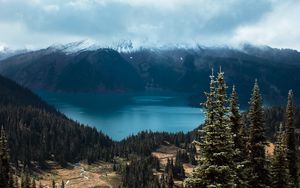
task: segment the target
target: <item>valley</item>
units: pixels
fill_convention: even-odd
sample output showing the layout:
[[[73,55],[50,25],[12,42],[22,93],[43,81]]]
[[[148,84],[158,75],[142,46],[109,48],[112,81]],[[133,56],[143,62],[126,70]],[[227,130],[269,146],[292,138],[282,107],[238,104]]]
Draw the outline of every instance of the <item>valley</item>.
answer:
[[[199,0],[53,0],[0,0],[0,188],[300,188],[300,0],[239,0],[221,1]]]

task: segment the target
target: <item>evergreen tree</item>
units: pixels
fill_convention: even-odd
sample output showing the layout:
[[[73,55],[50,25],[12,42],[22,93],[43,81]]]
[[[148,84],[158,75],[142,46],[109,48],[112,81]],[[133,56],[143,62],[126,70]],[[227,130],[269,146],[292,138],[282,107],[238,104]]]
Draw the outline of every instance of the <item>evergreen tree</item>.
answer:
[[[15,186],[15,182],[13,181],[15,181],[12,173],[9,174],[9,178],[8,187],[10,188],[14,188]],[[16,188],[18,188],[17,186]]]
[[[299,186],[298,177],[297,170],[298,172],[297,165],[297,158],[296,143],[295,134],[294,115],[294,114],[293,93],[291,89],[288,94],[288,101],[286,109],[285,126],[285,140],[287,149],[286,154],[288,165],[289,173],[294,186],[298,188]]]
[[[32,180],[32,185],[31,183],[32,187],[32,188],[36,188],[36,182],[33,178]]]
[[[237,187],[247,187],[249,175],[249,162],[247,156],[248,152],[247,147],[247,137],[245,133],[245,130],[242,123],[241,122],[241,115],[239,109],[238,99],[238,95],[236,91],[235,86],[233,86],[232,91],[230,102],[230,118],[231,130],[233,138],[234,145],[233,148],[235,152],[234,159],[234,161],[236,165],[236,171],[237,177],[235,181]]]
[[[5,132],[3,126],[2,126],[0,134],[0,187],[3,188],[7,188],[9,184],[10,176],[10,171],[9,158],[7,144],[7,140]]]
[[[229,125],[229,119],[227,115],[228,109],[226,95],[226,85],[224,79],[224,73],[220,70],[216,81],[213,74],[210,77],[210,92],[206,94],[207,100],[204,104],[206,118],[204,128],[204,137],[201,143],[202,154],[198,166],[194,170],[192,176],[185,181],[186,186],[198,188],[205,187],[234,187],[235,185],[234,181],[236,176],[235,174],[233,158],[234,153],[233,146],[233,141]],[[218,84],[216,89],[216,83]]]
[[[25,188],[31,188],[32,187],[29,175],[27,174],[29,173],[26,173],[25,178]]]
[[[64,180],[62,180],[61,184],[61,188],[64,188],[65,186]]]
[[[52,188],[56,188],[56,185],[55,180],[52,180]]]
[[[29,175],[28,174],[28,170],[26,170],[25,173],[24,172],[21,178],[21,188],[32,188],[32,187]]]
[[[14,185],[15,188],[19,188],[19,180],[17,176],[15,176]]]
[[[173,170],[173,174],[175,177],[176,178],[182,179],[185,178],[185,172],[182,162],[178,159],[180,158],[176,158]]]
[[[289,178],[289,173],[287,164],[286,153],[286,148],[284,142],[283,132],[282,129],[282,124],[278,133],[277,140],[275,147],[274,154],[272,162],[271,170],[272,180],[272,188],[286,188],[290,187]]]
[[[254,188],[264,188],[270,186],[270,175],[268,167],[268,161],[266,157],[265,148],[267,144],[265,135],[265,131],[263,117],[262,99],[260,94],[260,90],[256,79],[254,86],[253,91],[250,102],[249,118],[250,124],[250,134],[249,143],[251,170],[251,177],[249,185]]]
[[[25,181],[25,176],[23,174],[21,177],[21,188],[26,188]]]
[[[168,170],[166,178],[167,187],[169,188],[173,188],[174,184],[173,174],[172,169],[168,169]]]

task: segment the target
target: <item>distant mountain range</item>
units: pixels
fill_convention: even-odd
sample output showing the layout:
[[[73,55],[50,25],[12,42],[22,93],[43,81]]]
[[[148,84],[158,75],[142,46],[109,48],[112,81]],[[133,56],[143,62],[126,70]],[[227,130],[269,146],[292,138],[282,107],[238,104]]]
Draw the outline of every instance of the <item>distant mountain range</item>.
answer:
[[[258,79],[263,93],[268,101],[276,102],[280,102],[286,94],[289,89],[293,89],[296,94],[300,92],[300,78],[298,75],[300,72],[300,54],[297,50],[283,49],[277,49],[269,47],[259,47],[248,44],[239,49],[223,47],[217,48],[208,48],[199,46],[195,48],[159,48],[153,49],[145,48],[133,49],[130,42],[123,43],[118,47],[114,49],[108,48],[100,48],[99,46],[87,43],[83,41],[66,45],[53,45],[48,48],[35,51],[25,52],[0,60],[0,73],[5,76],[14,80],[24,86],[34,89],[44,89],[57,91],[80,92],[109,91],[140,91],[149,89],[170,90],[196,93],[200,96],[203,91],[208,89],[208,76],[211,72],[211,68],[218,70],[220,65],[226,74],[226,79],[228,86],[235,84],[243,101],[248,100],[254,80]]]

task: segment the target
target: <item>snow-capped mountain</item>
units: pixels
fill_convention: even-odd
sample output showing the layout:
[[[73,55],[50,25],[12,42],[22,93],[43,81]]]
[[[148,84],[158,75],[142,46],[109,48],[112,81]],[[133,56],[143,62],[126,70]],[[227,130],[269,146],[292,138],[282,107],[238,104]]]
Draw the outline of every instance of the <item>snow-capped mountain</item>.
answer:
[[[10,57],[20,54],[26,53],[30,51],[31,50],[23,49],[14,50],[7,47],[0,46],[0,60],[3,60]]]
[[[55,44],[48,47],[47,49],[53,51],[61,51],[67,54],[72,54],[81,52],[86,51],[94,51],[103,48],[108,48],[113,49],[119,52],[129,52],[133,50],[134,50],[134,46],[132,42],[133,41],[127,40],[121,41],[114,43],[110,45],[102,44],[100,42],[96,42],[92,40],[86,39],[88,40],[83,40],[69,43],[65,44]]]
[[[93,51],[101,48],[103,47],[99,44],[90,40],[80,40],[82,41],[78,41],[65,44],[55,44],[48,47],[48,50],[52,50],[54,51],[58,50],[66,53],[67,54],[71,54],[80,52],[85,51]]]

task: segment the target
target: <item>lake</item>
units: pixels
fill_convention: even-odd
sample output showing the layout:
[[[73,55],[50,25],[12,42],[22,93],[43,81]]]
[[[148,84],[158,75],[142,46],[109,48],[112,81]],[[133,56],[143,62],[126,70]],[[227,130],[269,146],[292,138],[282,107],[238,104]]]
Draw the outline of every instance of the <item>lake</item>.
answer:
[[[35,92],[47,102],[55,107],[61,112],[70,118],[86,125],[94,127],[108,135],[115,140],[120,140],[128,136],[139,132],[145,130],[159,131],[176,132],[180,131],[187,132],[192,130],[201,124],[204,120],[204,116],[201,109],[188,106],[188,94],[166,92],[162,93],[153,92],[133,93],[69,93],[59,92],[37,91]]]

